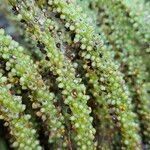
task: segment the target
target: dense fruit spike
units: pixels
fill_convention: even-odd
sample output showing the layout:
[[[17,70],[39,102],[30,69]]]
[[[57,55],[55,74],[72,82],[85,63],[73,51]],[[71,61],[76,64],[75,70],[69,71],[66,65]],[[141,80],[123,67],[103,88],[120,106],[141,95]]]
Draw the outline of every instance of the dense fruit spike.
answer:
[[[18,99],[21,102],[26,105],[26,109],[19,116],[26,114],[30,114],[32,125],[38,132],[40,143],[44,149],[79,149],[123,149],[149,149],[149,141],[150,123],[149,110],[150,106],[149,95],[149,85],[147,75],[148,64],[149,42],[150,37],[149,30],[148,2],[145,6],[144,0],[85,0],[35,0],[0,0],[0,27],[4,28],[9,36],[2,36],[4,31],[0,30],[1,33],[0,38],[0,71],[4,76],[0,81],[7,88],[14,100]],[[4,125],[11,129],[12,125],[7,116],[2,113],[0,108],[0,118],[6,119]],[[13,41],[9,46],[2,40],[8,40]],[[32,110],[37,116],[35,122],[33,121],[35,114],[32,116]],[[3,18],[6,13],[9,16],[7,21]],[[20,120],[16,120],[13,124],[19,124]],[[10,137],[10,143],[16,140]],[[9,30],[8,26],[13,28],[13,32]],[[19,50],[20,48],[19,44],[23,46],[22,51]],[[11,38],[19,42],[17,45]],[[35,123],[39,123],[38,128]],[[15,28],[19,31],[17,34]],[[19,144],[13,143],[14,146]],[[55,121],[51,121],[54,117]],[[18,147],[16,149],[23,149]],[[96,141],[95,145],[93,141]]]

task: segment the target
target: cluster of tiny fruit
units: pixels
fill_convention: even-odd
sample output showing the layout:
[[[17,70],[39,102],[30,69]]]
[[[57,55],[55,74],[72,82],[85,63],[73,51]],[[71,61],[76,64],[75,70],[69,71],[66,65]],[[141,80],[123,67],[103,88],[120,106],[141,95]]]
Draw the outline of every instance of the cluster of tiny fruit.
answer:
[[[149,78],[149,67],[147,61],[144,60],[150,50],[149,45],[150,36],[149,25],[145,20],[148,9],[143,9],[148,7],[148,2],[132,0],[131,7],[126,0],[85,0],[87,1],[78,0],[2,0],[0,9],[11,24],[17,30],[12,34],[16,34],[18,38],[9,35],[7,29],[4,27],[0,29],[0,118],[8,130],[8,137],[3,140],[9,140],[10,147],[21,150],[64,149],[94,150],[98,149],[105,150],[110,149],[135,150],[150,149],[150,104],[148,87],[150,87]],[[134,6],[138,7],[140,4],[141,9],[138,14],[135,10]]]

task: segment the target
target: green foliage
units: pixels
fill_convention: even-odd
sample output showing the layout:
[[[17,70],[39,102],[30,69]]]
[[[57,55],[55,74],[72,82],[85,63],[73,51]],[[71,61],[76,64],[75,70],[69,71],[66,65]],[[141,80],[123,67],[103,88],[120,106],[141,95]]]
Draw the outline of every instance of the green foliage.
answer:
[[[28,0],[24,1],[18,0],[2,0],[0,7],[0,11],[8,22],[13,32],[9,33],[7,28],[3,25],[0,31],[0,119],[5,121],[3,124],[7,129],[8,138],[2,136],[0,140],[1,145],[5,147],[5,140],[10,142],[9,147],[22,150],[59,149],[108,150],[110,149],[135,150],[150,149],[150,103],[148,90],[150,86],[149,79],[149,67],[148,60],[150,33],[150,25],[147,20],[149,11],[149,3],[137,0],[129,1],[131,0],[89,0],[85,1],[79,0],[50,0],[46,1],[42,0]],[[138,7],[139,12],[135,12]]]

